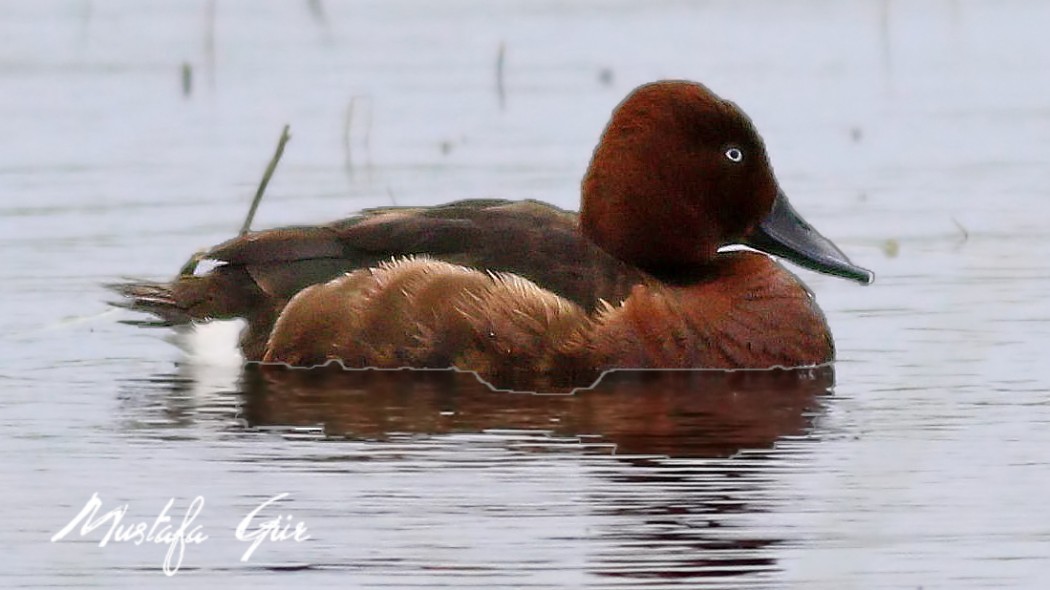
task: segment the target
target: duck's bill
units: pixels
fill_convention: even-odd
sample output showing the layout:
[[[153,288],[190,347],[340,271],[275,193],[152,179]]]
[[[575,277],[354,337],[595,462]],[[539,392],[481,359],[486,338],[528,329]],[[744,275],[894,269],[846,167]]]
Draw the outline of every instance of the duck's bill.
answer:
[[[805,268],[827,274],[853,280],[862,284],[871,284],[875,275],[870,271],[853,264],[841,250],[807,223],[792,207],[783,192],[779,192],[770,213],[743,242],[746,245],[771,255],[781,257]]]

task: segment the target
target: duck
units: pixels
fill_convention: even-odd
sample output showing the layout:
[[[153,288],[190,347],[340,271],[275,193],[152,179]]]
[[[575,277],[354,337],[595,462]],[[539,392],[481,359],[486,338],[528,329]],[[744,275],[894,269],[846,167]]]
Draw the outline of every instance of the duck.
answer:
[[[534,200],[469,199],[432,207],[369,208],[349,218],[322,225],[286,227],[250,232],[210,248],[199,257],[215,263],[207,273],[185,268],[169,282],[133,281],[111,286],[124,298],[115,304],[154,316],[139,325],[169,326],[236,318],[247,320],[239,342],[246,361],[309,367],[335,360],[351,367],[452,367],[473,371],[491,383],[557,377],[568,382],[587,380],[609,369],[758,369],[808,367],[831,363],[836,353],[830,327],[811,290],[779,261],[867,285],[875,279],[872,272],[857,265],[797,213],[777,182],[764,143],[746,113],[699,82],[664,79],[637,87],[615,107],[583,176],[579,214]]]

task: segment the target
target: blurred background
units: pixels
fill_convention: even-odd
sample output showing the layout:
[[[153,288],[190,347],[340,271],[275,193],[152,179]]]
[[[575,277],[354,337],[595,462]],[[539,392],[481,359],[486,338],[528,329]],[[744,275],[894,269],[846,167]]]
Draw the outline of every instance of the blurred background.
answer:
[[[205,497],[206,545],[189,547],[177,585],[541,587],[1040,587],[1050,554],[1050,516],[1042,501],[1048,478],[1047,380],[1041,368],[1050,331],[1050,239],[1045,228],[1050,130],[1050,5],[1027,1],[955,0],[540,1],[4,0],[0,2],[0,302],[0,400],[2,509],[0,570],[6,587],[135,587],[159,583],[165,546],[97,545],[98,535],[52,544],[47,541],[98,491],[109,509],[128,502],[130,519],[152,519],[172,496],[183,510],[196,494]],[[192,252],[235,235],[284,124],[293,133],[253,227],[330,221],[370,206],[440,203],[470,197],[534,198],[575,209],[583,170],[612,108],[636,85],[661,78],[692,78],[742,106],[764,137],[778,178],[799,212],[878,278],[867,288],[799,270],[829,317],[840,353],[833,375],[803,375],[787,384],[724,379],[610,383],[607,391],[548,403],[499,399],[456,376],[344,382],[321,387],[190,363],[158,333],[119,325],[102,284],[127,276],[161,278],[173,275]],[[231,531],[248,510],[281,491],[293,493],[286,509],[311,524],[311,542],[266,545],[246,564]]]

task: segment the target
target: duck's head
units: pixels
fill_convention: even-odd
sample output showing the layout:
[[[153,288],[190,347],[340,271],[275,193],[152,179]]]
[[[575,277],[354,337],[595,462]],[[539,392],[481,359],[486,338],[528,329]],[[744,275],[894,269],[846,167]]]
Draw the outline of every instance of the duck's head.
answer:
[[[873,273],[855,265],[829,240],[823,237],[794,211],[776,182],[763,142],[747,116],[733,103],[722,99],[703,86],[689,81],[661,81],[638,87],[617,106],[596,148],[582,185],[581,231],[609,253],[644,270],[663,276],[686,274],[711,262],[721,247],[738,244],[788,259],[806,268],[870,284]]]

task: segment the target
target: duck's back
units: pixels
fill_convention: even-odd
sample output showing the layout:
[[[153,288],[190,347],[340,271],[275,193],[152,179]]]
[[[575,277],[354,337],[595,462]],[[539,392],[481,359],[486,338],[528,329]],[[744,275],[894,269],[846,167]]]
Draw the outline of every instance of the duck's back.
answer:
[[[611,256],[578,233],[576,214],[535,201],[467,200],[430,208],[397,207],[367,210],[358,216],[326,225],[290,227],[249,233],[212,248],[202,258],[220,262],[212,271],[200,275],[184,274],[167,284],[139,282],[117,286],[119,291],[130,298],[126,306],[155,314],[163,325],[240,317],[249,321],[241,342],[247,360],[261,360],[273,324],[287,302],[305,288],[362,268],[369,268],[399,256],[422,255],[471,268],[516,274],[591,311],[600,300],[621,301],[633,285],[644,280],[644,274]]]

